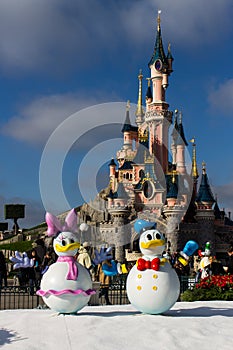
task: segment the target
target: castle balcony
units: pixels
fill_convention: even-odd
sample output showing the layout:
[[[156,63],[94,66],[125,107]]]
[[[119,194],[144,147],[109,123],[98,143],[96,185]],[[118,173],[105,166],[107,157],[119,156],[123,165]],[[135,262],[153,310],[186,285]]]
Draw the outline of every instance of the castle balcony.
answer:
[[[114,216],[125,217],[129,215],[130,211],[128,206],[111,206],[108,210],[110,214]]]
[[[145,114],[145,122],[147,123],[154,122],[158,122],[158,123],[162,122],[165,117],[171,124],[172,120],[173,111],[163,110],[150,110],[152,111],[147,111]]]
[[[163,212],[166,217],[166,218],[173,217],[181,218],[185,213],[187,209],[187,206],[182,205],[178,205],[170,206],[165,205],[163,209]]]

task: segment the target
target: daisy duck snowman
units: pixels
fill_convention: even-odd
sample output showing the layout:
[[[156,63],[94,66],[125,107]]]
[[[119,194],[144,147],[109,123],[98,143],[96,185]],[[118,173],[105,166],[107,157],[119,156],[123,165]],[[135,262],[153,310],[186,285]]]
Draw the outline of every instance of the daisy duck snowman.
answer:
[[[46,305],[53,310],[59,313],[76,313],[87,304],[92,294],[95,294],[95,290],[92,289],[92,283],[90,275],[87,269],[77,262],[75,257],[81,244],[78,242],[77,229],[78,231],[76,210],[72,209],[68,214],[63,225],[60,222],[57,217],[50,213],[46,213],[46,222],[48,226],[47,233],[49,237],[54,237],[53,246],[55,252],[58,256],[56,263],[52,264],[42,277],[40,288],[37,292],[43,299]],[[80,230],[83,231],[87,229],[87,224],[80,224]]]
[[[140,236],[139,243],[142,256],[130,271],[127,280],[127,294],[130,302],[136,309],[144,313],[153,314],[160,314],[170,309],[178,299],[180,291],[180,285],[178,277],[175,271],[170,264],[169,260],[162,256],[162,254],[165,248],[165,237],[156,228],[156,223],[143,220],[137,220],[134,225],[135,230]]]

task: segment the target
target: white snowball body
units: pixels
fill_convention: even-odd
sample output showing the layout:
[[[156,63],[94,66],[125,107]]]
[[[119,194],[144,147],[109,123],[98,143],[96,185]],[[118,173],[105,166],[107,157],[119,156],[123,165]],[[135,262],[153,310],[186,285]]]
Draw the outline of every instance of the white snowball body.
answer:
[[[78,275],[76,280],[67,280],[66,278],[68,271],[68,262],[56,262],[50,266],[47,272],[43,276],[40,287],[42,291],[47,291],[51,290],[61,292],[59,291],[67,290],[76,291],[80,289],[86,291],[92,289],[92,283],[91,278],[87,270],[81,264],[77,263],[78,271]],[[88,302],[90,298],[90,295],[77,294],[67,293],[58,295],[48,293],[43,296],[42,297],[47,306],[53,310],[60,313],[74,313],[78,311],[84,307]]]
[[[177,275],[175,271],[171,266],[169,262],[167,262],[163,265],[161,265],[158,271],[153,270],[149,269],[142,271],[138,270],[136,265],[131,269],[127,278],[127,292],[128,298],[132,305],[138,310],[144,313],[153,314],[160,314],[167,311],[174,305],[177,300],[179,296],[180,290],[180,283]]]

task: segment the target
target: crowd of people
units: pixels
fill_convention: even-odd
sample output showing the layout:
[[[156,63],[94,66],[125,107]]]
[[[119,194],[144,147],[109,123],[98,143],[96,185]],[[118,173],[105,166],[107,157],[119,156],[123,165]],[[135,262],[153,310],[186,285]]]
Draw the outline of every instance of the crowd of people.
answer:
[[[195,274],[196,281],[198,281],[206,276],[213,275],[233,274],[233,245],[231,245],[228,251],[228,258],[224,264],[217,260],[209,252],[198,257],[197,260],[198,266],[194,269],[193,256],[185,266],[179,261],[179,251],[172,254],[169,251],[165,253],[167,259],[169,259],[171,264],[176,271],[179,278],[182,276],[190,276],[190,270]],[[34,246],[28,253],[28,257],[33,260],[33,267],[19,268],[17,274],[20,286],[29,285],[31,295],[33,295],[37,289],[39,289],[41,279],[44,273],[46,272],[50,265],[56,262],[57,257],[53,249],[52,245],[46,246],[43,240],[39,238]],[[94,264],[94,249],[89,242],[84,242],[80,247],[76,256],[77,262],[86,267],[89,272],[93,282],[99,282],[101,287],[99,297],[104,296],[107,305],[111,304],[108,295],[109,288],[114,278],[104,272],[103,266],[111,267],[113,260],[108,259],[98,264]],[[7,286],[7,265],[5,257],[2,251],[0,251],[0,289],[3,285]],[[125,262],[125,273],[129,272],[132,265]]]

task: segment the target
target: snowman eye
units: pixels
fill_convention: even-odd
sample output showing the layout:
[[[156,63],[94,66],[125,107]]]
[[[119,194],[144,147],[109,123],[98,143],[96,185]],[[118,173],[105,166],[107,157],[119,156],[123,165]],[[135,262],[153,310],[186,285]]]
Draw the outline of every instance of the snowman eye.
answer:
[[[152,235],[151,234],[147,234],[146,238],[149,240],[152,240]]]

